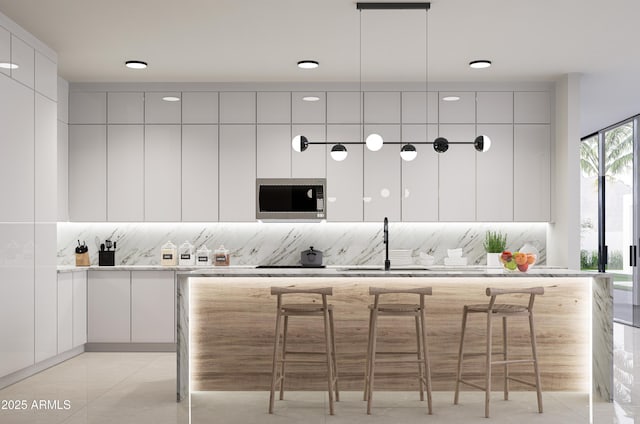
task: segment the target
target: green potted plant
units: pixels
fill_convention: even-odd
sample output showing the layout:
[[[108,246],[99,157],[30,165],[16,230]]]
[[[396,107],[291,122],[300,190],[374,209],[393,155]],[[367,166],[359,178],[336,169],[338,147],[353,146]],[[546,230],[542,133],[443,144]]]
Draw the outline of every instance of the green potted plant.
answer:
[[[485,240],[483,244],[486,252],[487,252],[487,267],[501,267],[499,258],[501,253],[505,250],[506,244],[507,236],[499,231],[492,231],[488,230],[485,235]]]

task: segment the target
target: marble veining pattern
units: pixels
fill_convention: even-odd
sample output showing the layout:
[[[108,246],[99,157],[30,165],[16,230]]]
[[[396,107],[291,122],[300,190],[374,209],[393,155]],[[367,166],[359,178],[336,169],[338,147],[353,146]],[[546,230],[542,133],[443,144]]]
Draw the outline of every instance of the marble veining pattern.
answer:
[[[237,265],[269,264],[273,265],[298,264],[300,252],[312,246],[324,252],[324,263],[330,265],[381,265],[384,252],[382,223],[254,223],[58,223],[58,265],[74,265],[74,250],[78,240],[88,242],[91,264],[97,264],[99,245],[107,239],[117,242],[116,265],[159,265],[160,247],[169,240],[178,246],[188,239],[196,248],[206,245],[212,251],[222,244],[230,251],[232,264]],[[435,264],[442,264],[448,249],[462,248],[469,265],[486,265],[486,257],[483,245],[486,230],[499,230],[507,234],[507,249],[517,250],[527,242],[532,243],[540,252],[538,264],[546,264],[546,239],[547,223],[502,223],[498,224],[468,223],[390,223],[390,249],[412,249],[413,264],[420,264],[420,251],[435,257]]]

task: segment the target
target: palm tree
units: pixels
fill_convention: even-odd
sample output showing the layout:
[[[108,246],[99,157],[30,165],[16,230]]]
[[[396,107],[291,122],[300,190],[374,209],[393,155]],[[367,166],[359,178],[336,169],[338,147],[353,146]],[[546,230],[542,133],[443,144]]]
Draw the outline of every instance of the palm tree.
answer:
[[[605,133],[605,176],[610,181],[615,181],[617,176],[628,170],[633,164],[633,127],[631,123],[627,123]],[[581,153],[580,167],[586,176],[596,176],[596,181],[599,174],[599,154],[598,137],[595,136],[582,142],[580,147]]]

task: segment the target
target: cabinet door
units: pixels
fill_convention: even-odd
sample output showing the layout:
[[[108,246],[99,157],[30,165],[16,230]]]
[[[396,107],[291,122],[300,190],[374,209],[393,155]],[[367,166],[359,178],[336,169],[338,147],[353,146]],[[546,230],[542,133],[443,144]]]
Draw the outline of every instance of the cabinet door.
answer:
[[[2,203],[0,210],[0,222],[33,222],[34,214],[34,96],[33,91],[9,78],[4,77],[0,79],[0,92],[2,96],[0,103],[0,130],[2,134],[0,138],[0,179],[3,183],[0,189],[0,196]]]
[[[444,124],[472,123],[476,123],[476,109],[475,92],[439,92],[439,123]],[[459,97],[459,99],[454,101],[448,101],[443,99],[449,97]]]
[[[145,95],[145,124],[181,124],[181,101],[172,101],[162,100],[166,97],[174,97],[181,98],[181,93],[177,92],[168,92],[156,93],[147,92]]]
[[[400,146],[387,144],[378,151],[373,152],[364,147],[364,221],[382,222],[384,217],[388,217],[390,221],[399,221],[401,217],[400,210],[401,199],[400,194],[401,187],[400,180],[401,167]],[[373,133],[379,134],[387,141],[400,141],[400,125],[365,125],[365,135]]]
[[[35,98],[35,172],[35,220],[42,222],[57,222],[57,217],[57,133],[57,117],[56,102],[36,93]]]
[[[514,95],[514,123],[533,124],[545,124],[550,123],[550,106],[550,94],[547,92],[516,92]]]
[[[88,271],[88,303],[87,307],[88,315],[88,342],[93,343],[99,342],[112,343],[122,342],[127,343],[131,341],[130,332],[130,271]]]
[[[550,129],[548,125],[515,125],[514,132],[514,178],[515,182],[514,195],[514,220],[527,222],[534,221],[549,221],[550,217]]]
[[[0,223],[0,238],[3,242],[0,252],[0,309],[0,376],[4,376],[13,372],[34,364],[34,297],[33,248],[34,232],[32,223]],[[1,77],[0,80],[9,78]]]
[[[145,130],[144,165],[144,200],[145,221],[173,222],[181,220],[181,185],[180,181],[181,169],[179,160],[181,153],[181,127],[177,125],[146,125]]]
[[[72,273],[73,283],[73,305],[72,346],[75,347],[85,344],[87,341],[87,273],[83,271]]]
[[[280,124],[284,123],[289,124],[291,121],[291,92],[257,92],[257,124]]]
[[[57,349],[57,354],[70,350],[73,345],[73,282],[71,273],[60,274],[58,279],[57,294],[57,307],[58,311],[57,318],[57,332],[58,336]]]
[[[429,92],[427,96],[425,92],[402,92],[402,124],[424,124],[424,122],[438,124],[438,92]],[[427,98],[428,96],[428,105],[427,102]]]
[[[439,221],[458,221],[467,222],[476,220],[476,181],[476,162],[475,150],[472,145],[450,145],[447,152],[439,154]],[[439,135],[446,138],[451,142],[472,142],[475,137],[475,129],[473,125],[439,125]]]
[[[69,215],[71,221],[95,221],[99,222],[106,221],[106,202],[107,196],[106,189],[106,125],[69,125]]]
[[[131,277],[131,341],[145,343],[171,343],[175,341],[175,318],[174,307],[175,303],[174,272],[164,271],[133,271]]]
[[[484,153],[476,152],[477,175],[476,179],[477,189],[477,220],[482,222],[499,221],[513,221],[513,196],[514,184],[513,161],[513,125],[477,125],[477,135],[487,135],[491,141],[490,150]]]
[[[107,167],[107,220],[112,221],[144,221],[144,175],[143,171],[144,163],[144,131],[142,125],[109,125],[107,129]]]
[[[57,221],[69,221],[69,135],[69,125],[58,120],[57,127],[57,197],[56,201],[58,210],[57,217]]]
[[[332,159],[330,155],[330,147],[327,151],[327,192],[326,196],[327,220],[334,222],[363,222],[363,144],[345,145],[348,154],[346,159],[339,162]],[[330,140],[341,141],[356,141],[361,139],[361,125],[327,125],[327,136]]]
[[[54,101],[57,101],[57,64],[36,50],[35,55],[35,90],[45,96]]]
[[[400,123],[401,113],[400,108],[401,103],[400,92],[364,92],[364,123],[383,124],[387,124]]]
[[[108,123],[113,124],[144,124],[144,93],[140,92],[112,92],[108,94],[107,100],[108,106]]]
[[[326,152],[331,149],[324,145],[309,145],[306,151],[302,152],[298,152],[291,150],[291,176],[294,178],[325,178],[326,174]],[[306,136],[309,142],[325,142],[325,125],[294,125],[292,128],[292,136],[301,135]]]
[[[292,92],[292,123],[296,124],[324,124],[326,115],[326,96],[324,92]],[[305,101],[304,97],[318,97],[318,101]]]
[[[220,123],[237,124],[255,124],[256,120],[256,92],[223,92],[219,94],[220,102]]]
[[[287,178],[291,176],[291,163],[292,147],[291,140],[292,138],[290,125],[270,125],[257,125],[257,178]]]
[[[256,180],[256,125],[221,125],[220,130],[220,169],[219,173],[220,177],[219,216],[221,222],[254,222],[256,218],[256,195],[255,190]]]
[[[513,92],[478,92],[476,105],[477,109],[477,123],[497,124],[502,123],[506,123],[511,124],[513,121]]]
[[[69,93],[69,124],[105,124],[107,120],[107,112],[106,93],[102,92],[72,92]]]
[[[327,124],[360,124],[362,121],[362,115],[361,92],[327,92]]]
[[[432,145],[415,145],[418,155],[413,161],[401,161],[402,179],[402,220],[406,222],[438,221],[438,153],[434,151]],[[409,143],[415,141],[433,141],[437,136],[437,125],[411,125],[403,125],[402,130],[402,141]]]
[[[34,258],[35,262],[34,279],[35,285],[34,291],[35,299],[35,362],[39,362],[56,355],[57,351],[57,281],[58,277],[66,274],[57,274],[56,265],[57,234],[56,223],[36,224],[34,242],[35,254]]]
[[[10,32],[0,26],[0,63],[11,63],[11,36]],[[10,69],[7,67],[0,68],[0,73],[10,76]]]
[[[11,70],[11,74],[12,78],[20,82],[33,89],[34,87],[34,71],[35,67],[34,60],[34,49],[29,45],[20,39],[13,35],[11,37],[11,52],[12,58],[11,62],[18,65],[20,67]]]
[[[218,221],[218,125],[182,125],[182,221],[207,222]]]
[[[182,124],[214,124],[218,123],[218,92],[182,92]]]

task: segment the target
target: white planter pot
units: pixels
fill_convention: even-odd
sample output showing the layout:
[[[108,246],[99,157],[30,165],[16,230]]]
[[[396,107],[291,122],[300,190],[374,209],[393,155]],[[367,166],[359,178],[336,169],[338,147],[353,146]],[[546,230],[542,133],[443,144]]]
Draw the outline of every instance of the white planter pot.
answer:
[[[502,267],[502,265],[499,259],[501,254],[502,253],[487,253],[487,267]]]

